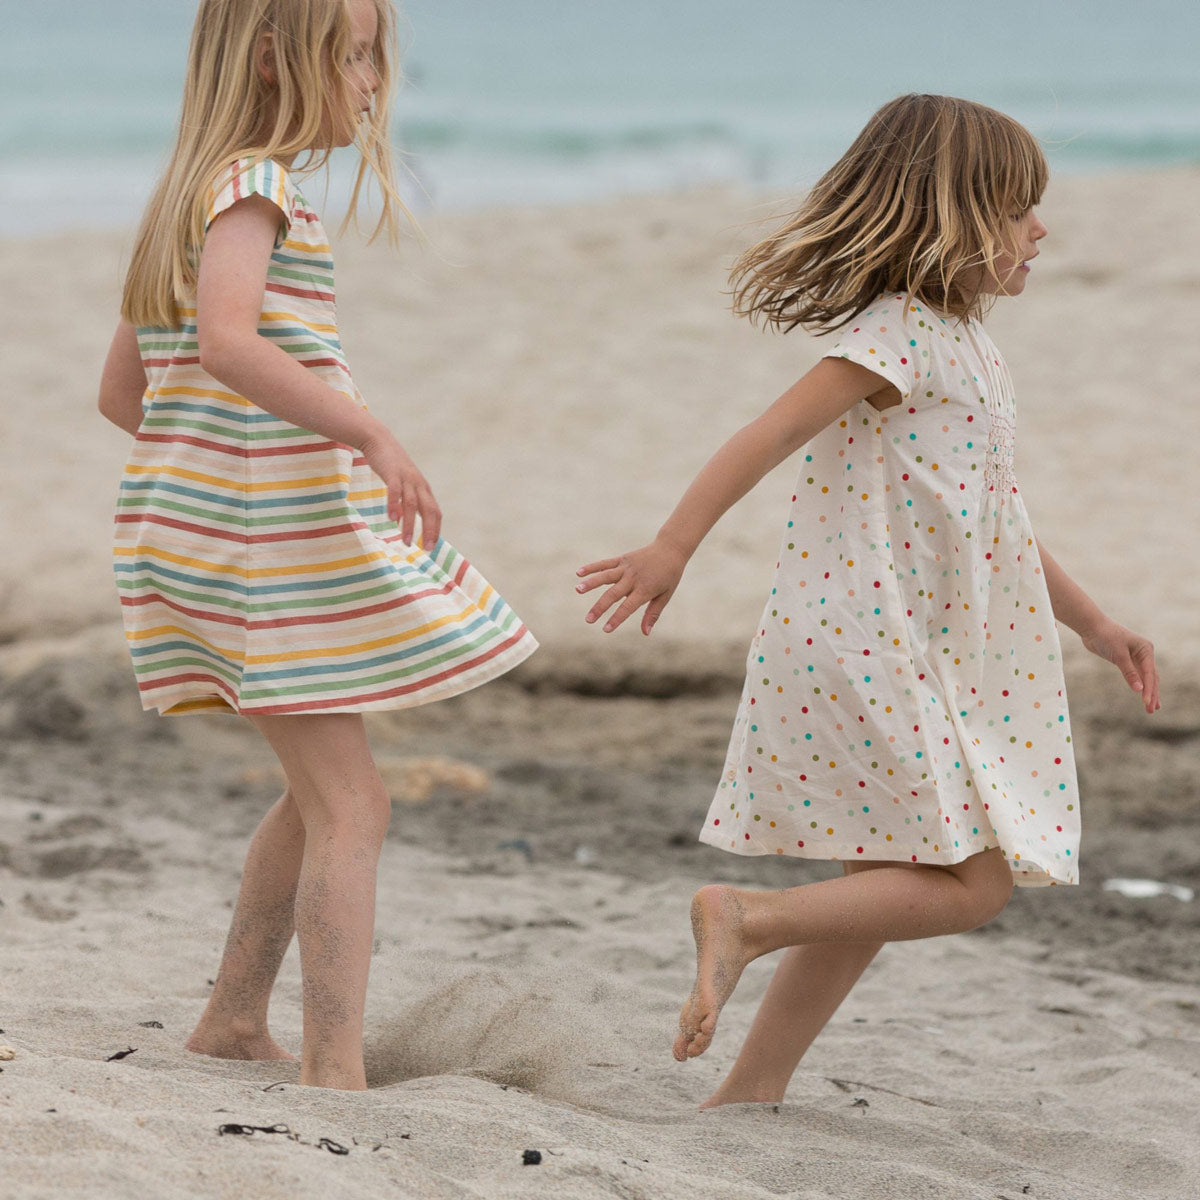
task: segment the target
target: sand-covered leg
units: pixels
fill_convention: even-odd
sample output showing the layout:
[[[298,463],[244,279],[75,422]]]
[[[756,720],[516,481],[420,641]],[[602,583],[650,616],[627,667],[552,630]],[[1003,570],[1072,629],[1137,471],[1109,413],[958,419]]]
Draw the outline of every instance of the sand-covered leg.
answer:
[[[222,1058],[245,1060],[293,1060],[295,1056],[277,1044],[268,1032],[268,1008],[271,991],[283,957],[293,935],[295,895],[304,848],[304,828],[291,793],[287,791],[265,815],[251,842],[218,976],[207,1006],[185,1046],[192,1052]]]
[[[756,954],[748,953],[744,934],[746,913],[742,894],[736,888],[720,885],[702,887],[694,896],[691,905],[691,919],[696,948],[696,976],[692,990],[680,1013],[678,1034],[673,1045],[673,1055],[679,1062],[702,1054],[711,1043],[720,1011],[732,993],[746,965]]]
[[[295,894],[295,928],[299,943],[303,992],[303,1039],[300,1083],[347,1090],[366,1089],[363,1055],[363,1020],[373,938],[377,863],[391,813],[390,801],[371,755],[360,713],[331,714],[259,717],[254,721],[278,755],[304,827],[304,845]]]

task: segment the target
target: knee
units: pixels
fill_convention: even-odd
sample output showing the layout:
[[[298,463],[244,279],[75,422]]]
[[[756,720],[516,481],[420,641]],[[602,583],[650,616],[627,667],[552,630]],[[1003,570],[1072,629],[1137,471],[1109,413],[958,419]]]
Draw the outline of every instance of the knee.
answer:
[[[381,780],[345,781],[318,798],[318,802],[310,807],[310,819],[305,823],[310,832],[322,827],[326,834],[339,842],[378,845],[382,844],[391,819],[391,800]]]
[[[1011,869],[1003,856],[996,852],[993,860],[969,883],[968,928],[976,928],[989,922],[999,915],[1010,900],[1014,887]]]
[[[390,823],[392,810],[391,800],[386,788],[381,780],[376,780],[356,790],[352,812],[356,823],[368,838],[382,843]]]
[[[390,825],[393,809],[390,795],[381,781],[378,790],[378,794],[375,799],[375,818],[378,829],[378,835],[381,842],[384,838]]]

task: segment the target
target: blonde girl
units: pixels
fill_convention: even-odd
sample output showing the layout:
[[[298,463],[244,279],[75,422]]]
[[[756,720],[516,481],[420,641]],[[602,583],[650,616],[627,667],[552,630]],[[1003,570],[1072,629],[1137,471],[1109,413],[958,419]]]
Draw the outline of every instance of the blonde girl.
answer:
[[[700,840],[734,853],[840,860],[843,876],[772,893],[712,885],[697,892],[690,908],[697,951],[697,980],[681,1012],[675,1058],[695,1057],[710,1045],[721,1009],[749,961],[785,949],[736,1065],[705,1104],[781,1100],[798,1061],[884,943],[964,931],[990,920],[1005,906],[1013,886],[1077,882],[1079,814],[1056,620],[1075,630],[1088,648],[1117,665],[1149,714],[1160,706],[1153,649],[1147,641],[1105,616],[1035,539],[1013,473],[1014,398],[1010,376],[979,319],[996,297],[1022,294],[1046,230],[1035,211],[1048,177],[1042,152],[1024,127],[990,108],[949,97],[908,94],[883,106],[789,221],[743,256],[733,272],[735,312],[780,328],[836,332],[817,365],[715,453],[649,546],[580,568],[579,592],[605,588],[586,616],[610,632],[645,605],[641,629],[648,634],[673,594],[691,555],[717,519],[770,469],[800,450],[799,473],[771,591],[749,652],[747,677],[725,767]]]
[[[366,1087],[362,1046],[363,1014],[373,931],[376,867],[391,808],[365,737],[362,712],[419,704],[468,689],[514,666],[536,647],[527,629],[473,568],[440,535],[441,515],[431,488],[399,440],[363,406],[338,339],[329,241],[299,186],[299,175],[324,164],[333,148],[355,144],[361,159],[354,195],[371,178],[383,196],[379,228],[395,235],[403,209],[393,183],[387,130],[395,19],[390,0],[202,0],[191,39],[179,138],[140,228],[100,389],[100,412],[135,437],[116,513],[115,572],[143,705],[165,714],[236,713],[253,721],[279,758],[288,786],[253,836],[218,979],[187,1048],[228,1059],[291,1058],[267,1031],[268,1001],[282,956],[296,932],[303,980],[302,1083],[346,1089]]]

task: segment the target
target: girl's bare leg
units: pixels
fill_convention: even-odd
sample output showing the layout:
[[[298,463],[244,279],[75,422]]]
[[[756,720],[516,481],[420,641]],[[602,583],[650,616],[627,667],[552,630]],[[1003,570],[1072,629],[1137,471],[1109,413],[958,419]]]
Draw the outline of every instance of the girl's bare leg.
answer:
[[[783,954],[732,1070],[700,1108],[710,1108],[729,1103],[780,1103],[798,1063],[880,949],[882,943],[823,943],[788,948]]]
[[[800,1060],[882,947],[882,942],[846,943],[831,942],[789,947],[783,953],[733,1068],[701,1109],[729,1103],[779,1103]],[[846,863],[843,870],[847,874],[884,865],[877,863]]]
[[[290,1059],[294,1057],[271,1039],[267,1021],[269,998],[279,967],[293,934],[296,889],[306,838],[299,812],[289,790],[266,813],[251,842],[217,980],[202,1017],[186,1044],[192,1052],[232,1059]]]
[[[681,1013],[673,1054],[679,1061],[702,1054],[711,1042],[718,1016],[748,962],[780,948],[821,944],[874,944],[961,932],[985,923],[1000,912],[1011,895],[1013,874],[999,850],[992,848],[951,867],[902,864],[874,864],[874,869],[855,871],[838,878],[775,892],[753,892],[716,884],[698,890],[692,901],[692,921],[697,950],[697,973],[694,987]]]
[[[371,756],[361,715],[352,713],[252,718],[279,758],[304,831],[302,855],[295,888],[294,921],[299,942],[303,991],[302,1084],[354,1090],[366,1089],[362,1044],[365,997],[373,938],[377,862],[390,816],[390,801]]]

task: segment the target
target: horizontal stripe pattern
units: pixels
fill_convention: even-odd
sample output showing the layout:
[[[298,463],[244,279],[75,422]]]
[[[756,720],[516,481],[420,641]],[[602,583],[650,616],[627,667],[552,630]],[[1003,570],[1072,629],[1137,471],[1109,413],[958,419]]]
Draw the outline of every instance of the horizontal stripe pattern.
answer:
[[[199,367],[195,308],[183,307],[178,329],[139,328],[137,338],[148,380],[142,424],[122,480],[115,517],[114,568],[128,640],[144,706],[174,715],[210,711],[275,714],[366,710],[408,706],[461,692],[513,667],[537,646],[526,627],[470,563],[444,540],[427,549],[404,543],[386,513],[386,490],[359,453],[281,420],[224,387]],[[281,210],[281,232],[268,269],[258,332],[360,404],[337,334],[332,258],[320,222],[279,163],[240,160],[213,187],[208,223],[247,195],[264,195]]]

